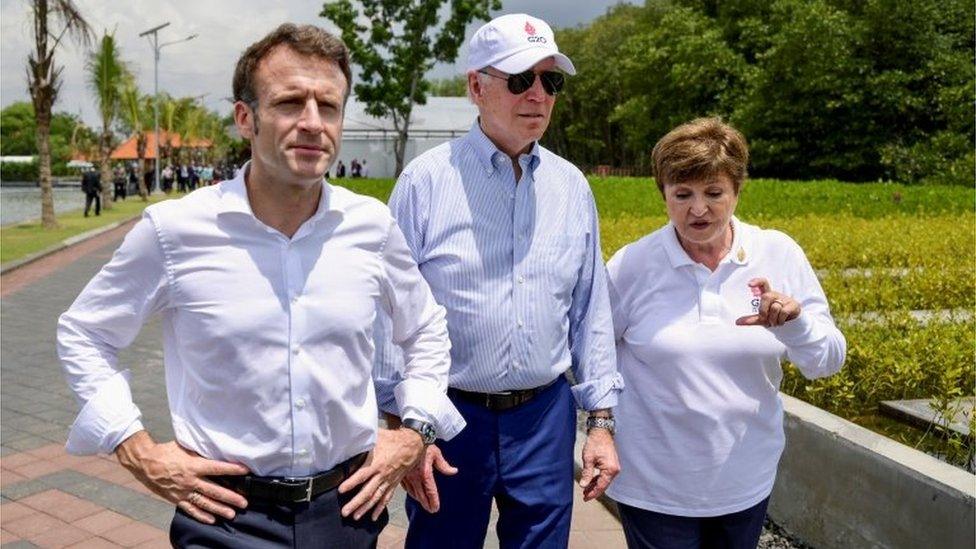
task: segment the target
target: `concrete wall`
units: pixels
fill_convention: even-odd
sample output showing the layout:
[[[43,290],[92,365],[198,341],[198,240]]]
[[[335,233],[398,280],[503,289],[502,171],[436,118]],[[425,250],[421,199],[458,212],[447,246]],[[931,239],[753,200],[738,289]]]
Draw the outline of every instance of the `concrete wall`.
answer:
[[[974,548],[976,541],[976,476],[791,397],[782,394],[785,412],[786,445],[769,509],[770,519],[799,538],[819,549],[847,547],[940,548]]]

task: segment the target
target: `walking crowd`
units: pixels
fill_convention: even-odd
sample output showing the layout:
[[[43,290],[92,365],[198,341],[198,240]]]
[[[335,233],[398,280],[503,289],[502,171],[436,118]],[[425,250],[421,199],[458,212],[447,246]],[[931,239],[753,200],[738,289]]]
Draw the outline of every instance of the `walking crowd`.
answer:
[[[756,547],[784,443],[780,361],[788,358],[810,379],[839,371],[847,349],[817,278],[800,246],[785,234],[742,222],[734,214],[747,178],[748,144],[741,132],[715,117],[688,121],[661,138],[651,153],[656,182],[670,221],[603,261],[596,204],[586,178],[571,162],[540,146],[558,96],[577,69],[558,48],[548,23],[525,14],[508,14],[483,25],[468,42],[467,90],[479,113],[467,134],[419,155],[404,169],[386,205],[325,181],[340,151],[344,108],[353,82],[348,51],[340,39],[317,26],[284,24],[243,51],[233,74],[234,120],[253,154],[237,173],[207,166],[164,166],[162,190],[201,191],[150,206],[111,259],[58,320],[57,349],[80,408],[66,445],[75,454],[113,453],[136,478],[176,507],[169,535],[174,547],[375,547],[396,486],[407,490],[408,548],[483,547],[493,504],[498,510],[497,536],[504,548],[565,548],[568,544],[573,501],[577,409],[587,415],[580,484],[586,502],[606,494],[617,502],[630,548]],[[118,352],[133,342],[147,318],[162,317],[167,390],[176,441],[157,441],[145,430]],[[350,177],[368,177],[365,159],[349,162]],[[345,178],[347,166],[339,160],[335,176]]]

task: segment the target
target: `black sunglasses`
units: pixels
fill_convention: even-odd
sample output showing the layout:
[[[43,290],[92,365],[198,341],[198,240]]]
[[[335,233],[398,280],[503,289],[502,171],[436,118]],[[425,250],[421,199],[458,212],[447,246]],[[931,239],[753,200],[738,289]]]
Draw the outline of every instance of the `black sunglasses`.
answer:
[[[508,89],[512,94],[517,95],[521,94],[531,88],[535,81],[536,73],[530,69],[521,73],[502,76],[490,73],[486,69],[482,69],[477,72],[493,77],[506,80]],[[560,92],[564,86],[565,80],[564,76],[561,72],[553,71],[545,71],[539,74],[543,88],[548,95],[553,96]]]

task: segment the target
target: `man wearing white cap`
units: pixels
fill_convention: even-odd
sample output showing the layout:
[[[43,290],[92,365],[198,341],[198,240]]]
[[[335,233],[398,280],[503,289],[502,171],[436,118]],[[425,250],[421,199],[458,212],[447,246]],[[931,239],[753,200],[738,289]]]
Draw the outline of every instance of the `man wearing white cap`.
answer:
[[[409,493],[407,547],[482,547],[494,498],[499,511],[497,530],[502,547],[565,547],[568,542],[572,504],[573,451],[576,431],[576,405],[590,412],[581,479],[585,500],[600,496],[619,469],[613,439],[611,410],[624,383],[616,370],[612,323],[595,206],[587,181],[576,167],[537,144],[547,127],[565,73],[576,74],[571,60],[558,51],[551,28],[543,21],[521,13],[499,17],[480,28],[469,43],[468,92],[480,115],[468,134],[422,154],[406,167],[390,197],[390,206],[437,301],[446,308],[452,345],[448,394],[469,426],[452,440],[428,447],[424,461],[403,482]],[[378,337],[376,388],[381,407],[392,416],[399,415],[392,388],[397,384],[400,359],[395,348]]]

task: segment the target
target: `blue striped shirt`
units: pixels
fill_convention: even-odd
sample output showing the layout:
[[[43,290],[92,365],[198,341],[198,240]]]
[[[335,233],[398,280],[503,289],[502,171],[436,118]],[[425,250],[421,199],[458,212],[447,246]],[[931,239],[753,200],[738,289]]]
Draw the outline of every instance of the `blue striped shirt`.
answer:
[[[496,392],[537,387],[549,383],[571,367],[575,383],[572,389],[578,405],[587,410],[614,407],[623,384],[617,369],[606,273],[601,253],[595,203],[587,181],[575,166],[537,144],[519,159],[523,177],[517,184],[511,160],[488,139],[476,121],[469,133],[420,155],[405,168],[390,197],[390,207],[438,303],[445,306],[452,348],[449,386],[468,391]],[[398,348],[389,342],[388,329],[378,322],[374,374],[378,400],[385,411],[398,413],[393,395],[402,362]]]

